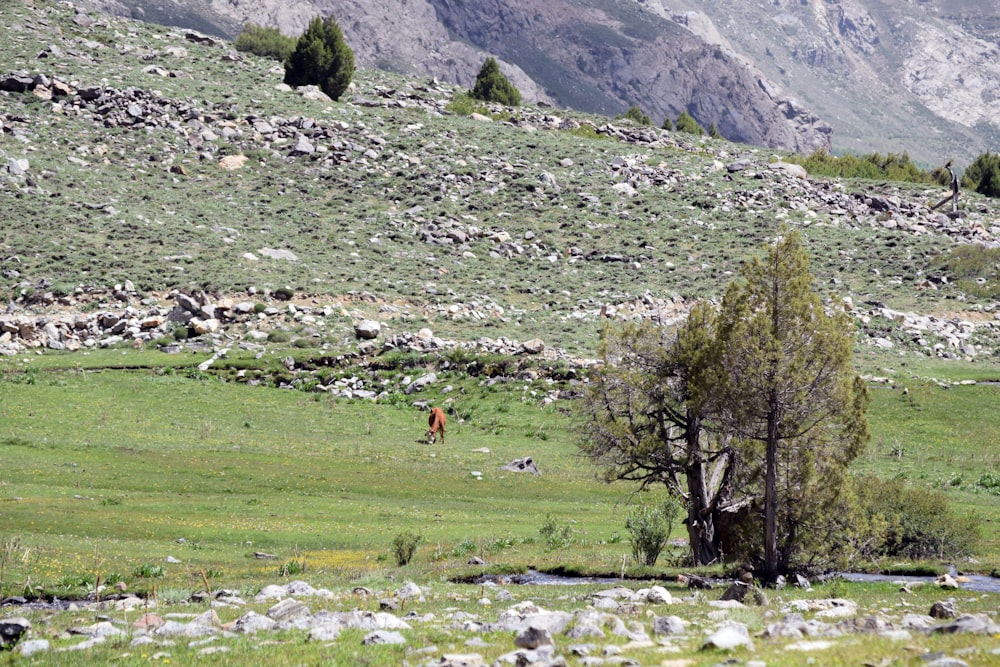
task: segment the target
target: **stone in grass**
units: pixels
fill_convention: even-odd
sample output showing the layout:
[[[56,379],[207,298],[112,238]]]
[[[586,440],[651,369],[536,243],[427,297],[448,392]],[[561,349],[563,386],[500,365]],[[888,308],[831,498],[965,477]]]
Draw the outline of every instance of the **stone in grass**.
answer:
[[[439,661],[431,663],[434,667],[484,667],[485,664],[481,655],[477,654],[446,654],[441,657]]]
[[[21,617],[13,617],[0,620],[0,647],[7,647],[15,645],[20,639],[22,635],[28,631],[31,627],[31,623],[27,618]]]
[[[374,320],[365,319],[357,323],[354,327],[355,336],[360,339],[368,339],[368,340],[377,338],[381,330],[381,326],[379,322]]]
[[[721,627],[707,637],[701,648],[704,650],[711,649],[732,650],[742,646],[746,646],[752,648],[752,644],[747,627],[741,624],[730,624]]]
[[[17,650],[24,658],[50,649],[50,644],[48,640],[42,639],[36,639],[23,642],[17,648]]]
[[[241,634],[255,634],[262,631],[272,631],[278,626],[277,621],[267,616],[251,611],[249,611],[234,622],[231,629],[234,632]]]
[[[362,645],[390,645],[407,644],[406,639],[399,632],[384,630],[377,630],[368,634],[362,641]]]
[[[552,636],[546,629],[530,626],[519,631],[516,636],[514,642],[516,647],[528,649],[535,649],[540,647],[554,644]]]
[[[671,636],[684,635],[687,629],[688,623],[679,617],[675,616],[669,616],[665,617],[654,617],[652,626],[654,634]]]
[[[953,599],[943,601],[935,602],[930,609],[929,614],[932,618],[941,619],[947,619],[956,617],[955,602]]]
[[[272,619],[279,622],[286,621],[306,617],[310,615],[310,611],[307,606],[293,598],[287,598],[272,606],[267,612],[267,616]]]

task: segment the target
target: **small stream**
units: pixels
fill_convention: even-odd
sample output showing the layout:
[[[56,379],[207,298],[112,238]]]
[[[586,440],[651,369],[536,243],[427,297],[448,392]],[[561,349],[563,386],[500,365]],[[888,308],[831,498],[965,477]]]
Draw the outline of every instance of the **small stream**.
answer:
[[[472,583],[478,584],[491,583],[502,585],[569,585],[592,584],[616,586],[638,581],[651,584],[656,580],[632,580],[608,577],[579,577],[545,573],[531,570],[525,573],[510,575],[484,575],[475,579]],[[888,583],[909,584],[916,583],[933,584],[936,578],[932,576],[910,576],[856,573],[839,573],[828,578],[839,578],[845,581],[863,583]],[[964,590],[989,593],[1000,593],[1000,578],[978,575],[962,575],[959,585]],[[732,582],[726,580],[717,580],[713,582],[718,589],[727,586]]]
[[[918,583],[933,584],[936,577],[922,576],[909,576],[855,573],[839,573],[838,577],[846,581],[866,583],[888,582],[901,584],[908,583]],[[993,593],[1000,593],[1000,578],[980,575],[961,575],[959,585],[961,589],[971,591]]]

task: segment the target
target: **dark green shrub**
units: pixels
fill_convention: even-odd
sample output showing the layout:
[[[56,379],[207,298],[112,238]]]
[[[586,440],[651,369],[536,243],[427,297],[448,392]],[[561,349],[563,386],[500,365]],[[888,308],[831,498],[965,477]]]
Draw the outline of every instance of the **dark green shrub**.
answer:
[[[789,159],[803,166],[812,175],[846,178],[885,179],[908,182],[929,183],[936,181],[934,174],[923,171],[914,164],[907,153],[899,154],[888,153],[884,156],[876,153],[859,156],[853,155],[833,156],[823,149],[818,149],[806,157],[793,157]],[[945,178],[944,184],[949,183],[947,171],[941,170]]]
[[[642,112],[642,110],[636,105],[632,105],[625,113],[616,117],[616,119],[627,119],[639,125],[652,125],[652,121],[649,116]]]
[[[282,301],[286,301],[291,299],[294,295],[294,289],[287,287],[281,287],[276,289],[272,292],[272,296],[276,299]]]
[[[317,17],[311,21],[305,33],[297,40],[295,48],[285,61],[285,73],[284,82],[291,86],[316,85],[332,99],[337,100],[345,92],[351,81],[354,71],[354,54],[344,39],[342,32],[331,15],[325,19]]]
[[[520,104],[521,98],[521,93],[501,72],[498,64],[494,58],[488,57],[485,61],[478,75],[474,86],[470,93],[472,98],[488,102],[494,102],[510,106],[516,106]]]
[[[293,559],[282,564],[279,568],[277,573],[279,577],[295,576],[304,573],[306,570],[306,564],[304,559]]]
[[[422,540],[422,536],[409,531],[405,531],[398,534],[393,540],[392,546],[396,564],[399,566],[405,566],[410,562],[418,546]]]
[[[291,334],[287,331],[277,329],[270,332],[267,337],[268,342],[277,343],[288,343],[291,339]]]
[[[630,536],[633,556],[638,565],[653,566],[667,543],[674,521],[681,509],[677,501],[670,498],[661,505],[643,505],[635,507],[627,514],[625,526]]]
[[[962,186],[989,197],[1000,197],[1000,154],[992,154],[988,152],[979,155],[971,165],[964,172],[962,178]]]
[[[670,118],[666,117],[661,125],[661,129],[672,131],[674,130],[674,125]]]
[[[709,136],[714,139],[723,139],[724,137],[722,136],[714,122],[712,122],[708,131]]]
[[[253,23],[247,23],[235,40],[234,45],[237,51],[252,53],[259,56],[283,62],[289,57],[296,47],[296,39],[282,34],[277,28],[260,26]]]
[[[960,517],[953,514],[943,493],[922,487],[907,485],[903,480],[883,480],[871,478],[861,478],[856,485],[861,510],[866,517],[868,525],[881,525],[880,534],[871,536],[869,555],[893,558],[926,559],[961,558],[971,554],[980,538],[979,519],[970,516]]]
[[[686,111],[682,111],[678,117],[675,124],[676,130],[682,132],[697,135],[704,135],[706,130]]]

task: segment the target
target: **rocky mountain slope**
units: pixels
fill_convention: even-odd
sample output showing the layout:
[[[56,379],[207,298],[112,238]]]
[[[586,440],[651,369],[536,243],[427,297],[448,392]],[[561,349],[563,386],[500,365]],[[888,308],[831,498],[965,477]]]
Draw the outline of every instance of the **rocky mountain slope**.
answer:
[[[761,80],[760,73],[745,60],[710,44],[678,24],[629,3],[519,0],[485,0],[474,4],[444,0],[327,0],[319,2],[274,3],[266,1],[212,2],[209,14],[190,4],[192,14],[214,16],[221,30],[232,32],[233,26],[248,20],[279,27],[290,34],[298,34],[312,15],[332,13],[341,25],[360,65],[437,78],[470,87],[486,55],[494,55],[527,99],[613,116],[637,103],[659,123],[687,109],[707,127],[714,122],[723,135],[735,141],[799,151],[830,147],[830,128],[823,120]],[[148,10],[127,9],[124,2],[104,3],[100,6],[149,19]]]
[[[0,209],[5,212],[0,248],[3,295],[14,303],[0,328],[0,342],[11,352],[33,347],[90,347],[127,341],[160,344],[179,329],[225,340],[266,339],[275,330],[291,331],[308,345],[356,345],[358,321],[379,321],[378,340],[423,351],[473,344],[492,350],[541,351],[538,344],[591,354],[600,324],[609,318],[649,317],[665,322],[682,316],[693,299],[718,297],[745,258],[786,224],[802,230],[813,258],[813,272],[833,303],[855,313],[869,348],[944,357],[984,358],[1000,347],[996,303],[961,284],[947,260],[960,247],[997,248],[1000,223],[995,202],[964,193],[957,216],[929,210],[942,194],[939,188],[876,182],[846,183],[814,179],[770,151],[553,109],[495,107],[490,116],[460,117],[448,112],[457,87],[371,71],[361,72],[345,100],[334,103],[314,89],[290,90],[273,62],[234,53],[226,42],[112,17],[74,13],[63,4],[0,5],[0,17],[16,31],[0,52],[17,73],[0,74]]]
[[[468,86],[486,53],[502,58],[506,72],[530,99],[612,116],[637,103],[658,122],[686,108],[706,126],[713,121],[730,140],[800,150],[831,145],[842,150],[908,153],[931,166],[952,158],[964,165],[1000,140],[1000,5],[974,0],[956,2],[888,0],[874,2],[811,0],[770,2],[681,0],[561,1],[515,0],[468,3],[445,0],[323,0],[287,2],[268,0],[189,0],[154,9],[132,0],[93,0],[108,11],[233,35],[246,20],[277,26],[289,34],[298,34],[312,15],[332,13],[339,19],[363,66],[431,76]]]

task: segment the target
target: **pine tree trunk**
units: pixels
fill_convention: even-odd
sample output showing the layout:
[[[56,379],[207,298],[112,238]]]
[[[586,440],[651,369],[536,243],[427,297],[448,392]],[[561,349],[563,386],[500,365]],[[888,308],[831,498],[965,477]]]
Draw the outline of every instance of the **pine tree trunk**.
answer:
[[[687,526],[693,566],[703,566],[718,560],[719,554],[714,517],[714,513],[705,480],[705,464],[700,443],[700,420],[690,414],[687,435],[688,463],[686,473],[689,496]]]
[[[773,407],[768,414],[767,423],[765,495],[764,500],[765,527],[764,534],[764,565],[763,580],[768,583],[776,581],[778,572],[777,535],[777,461],[778,439],[778,421],[776,411]]]

